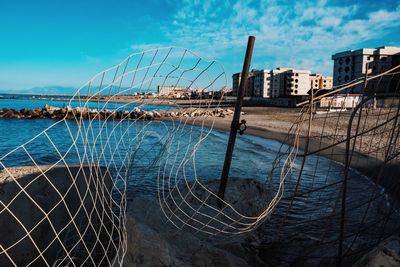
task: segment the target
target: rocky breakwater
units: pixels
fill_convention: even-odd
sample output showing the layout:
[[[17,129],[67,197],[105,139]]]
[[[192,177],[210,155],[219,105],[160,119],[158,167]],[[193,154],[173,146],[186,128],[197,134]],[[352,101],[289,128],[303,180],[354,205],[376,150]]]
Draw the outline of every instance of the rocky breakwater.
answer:
[[[150,120],[167,117],[171,118],[186,117],[224,117],[233,115],[233,110],[220,108],[208,109],[197,108],[197,109],[190,108],[177,110],[165,111],[146,111],[139,108],[135,108],[131,111],[125,110],[115,110],[101,109],[101,110],[79,107],[73,108],[69,106],[63,108],[59,108],[46,105],[46,106],[42,108],[17,110],[13,109],[0,109],[0,118],[31,119],[45,118],[58,119],[77,119],[75,118],[91,119],[95,118],[100,119],[137,119]]]
[[[169,111],[164,112],[163,115],[166,117],[188,117],[192,118],[199,117],[221,117],[232,116],[234,112],[234,111],[230,109],[216,108],[209,109],[207,108],[185,108],[185,109]],[[240,113],[243,115],[246,113],[242,112]]]

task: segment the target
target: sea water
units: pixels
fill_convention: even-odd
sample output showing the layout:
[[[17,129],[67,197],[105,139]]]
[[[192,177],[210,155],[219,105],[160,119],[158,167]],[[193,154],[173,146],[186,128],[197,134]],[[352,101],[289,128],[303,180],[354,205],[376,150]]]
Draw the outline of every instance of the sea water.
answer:
[[[74,121],[65,121],[52,126],[57,121],[50,119],[0,119],[0,157],[3,164],[8,167],[33,165],[32,157],[37,165],[47,165],[59,162],[59,152],[67,151],[73,146],[79,150],[89,146],[99,151],[106,151],[100,156],[99,164],[120,163],[125,160],[120,155],[129,154],[129,173],[127,183],[127,196],[128,200],[142,194],[152,196],[157,196],[158,179],[163,178],[170,180],[218,179],[221,173],[228,137],[228,132],[169,121],[142,121],[134,123],[115,121],[97,121],[93,123],[84,120],[80,126]],[[303,245],[310,240],[320,240],[320,246],[331,255],[336,254],[330,250],[336,243],[340,219],[340,199],[342,187],[343,168],[341,164],[319,156],[308,157],[301,176],[301,182],[297,184],[301,157],[295,160],[292,174],[285,183],[285,192],[281,201],[272,215],[264,225],[266,243],[278,238],[285,240],[295,240]],[[346,223],[347,245],[356,246],[371,244],[380,236],[387,236],[398,230],[399,214],[393,211],[393,202],[381,187],[377,187],[366,177],[352,169],[348,178]],[[255,179],[264,183],[269,180],[274,161],[282,146],[287,147],[279,142],[245,134],[237,137],[230,173],[230,177],[239,177],[245,179]],[[44,104],[60,106],[66,104],[61,101],[56,103],[39,100],[6,100],[0,103],[6,103],[8,108],[16,109],[38,107]],[[50,126],[48,135],[59,151],[56,150],[46,137],[41,136],[32,142],[27,142],[33,137]],[[83,129],[90,129],[94,136],[99,135],[96,142],[92,137],[73,135]],[[75,164],[79,162],[78,153],[82,154],[83,150],[75,154],[70,152],[66,163]],[[22,149],[15,150],[11,155],[4,157],[9,151],[25,142],[30,156]],[[275,188],[279,182],[279,169],[271,180]],[[168,109],[168,107],[158,106],[149,108]],[[319,187],[322,189],[314,191],[309,190]],[[293,199],[293,194],[299,195]],[[287,246],[295,244],[288,242]],[[328,171],[331,175],[325,176]]]

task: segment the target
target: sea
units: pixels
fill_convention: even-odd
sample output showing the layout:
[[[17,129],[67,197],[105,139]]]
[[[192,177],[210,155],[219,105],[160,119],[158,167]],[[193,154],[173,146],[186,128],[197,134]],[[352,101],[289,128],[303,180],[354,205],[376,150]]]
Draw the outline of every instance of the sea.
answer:
[[[111,161],[118,164],[125,159],[113,152],[127,152],[127,142],[132,142],[133,152],[130,174],[127,183],[127,197],[129,201],[139,195],[157,196],[158,182],[160,167],[168,164],[174,171],[173,176],[199,180],[218,179],[221,174],[229,133],[220,130],[187,124],[183,121],[143,121],[132,124],[113,121],[91,125],[87,122],[83,122],[83,129],[91,128],[95,135],[100,132],[107,133],[103,140],[93,145],[106,147],[104,155],[104,164]],[[343,165],[320,156],[308,156],[299,184],[296,183],[301,163],[300,157],[293,162],[293,172],[285,187],[285,192],[281,201],[272,215],[263,225],[265,243],[271,245],[272,239],[276,238],[277,224],[286,224],[279,226],[281,240],[317,240],[329,255],[335,255],[335,241],[324,242],[331,239],[335,240],[336,233],[323,231],[327,224],[332,224],[331,231],[337,231],[339,226],[339,205]],[[67,151],[74,143],[78,150],[87,146],[86,140],[74,139],[74,134],[82,130],[82,125],[77,125],[75,121],[67,121],[57,124],[55,119],[12,119],[0,118],[0,161],[3,167],[9,167],[33,165],[47,165],[57,163],[60,157],[54,146],[60,151]],[[389,236],[393,233],[399,233],[400,216],[392,198],[384,189],[372,183],[370,179],[355,170],[351,170],[349,174],[346,221],[347,246],[367,248],[376,242],[378,236]],[[237,137],[229,176],[245,179],[254,179],[263,183],[269,181],[272,168],[280,151],[286,151],[288,146],[277,141],[245,134]],[[45,105],[61,107],[72,104],[63,99],[31,99],[31,96],[4,96],[0,98],[0,108],[27,109],[39,108]],[[166,110],[174,108],[169,106],[148,105],[140,108],[148,110]],[[125,105],[121,103],[114,103],[107,108],[116,108],[133,109],[136,104]],[[41,136],[33,141],[29,141],[34,137],[50,127],[48,135],[53,144],[45,137]],[[80,160],[71,152],[68,158],[68,163],[75,164]],[[294,192],[309,192],[304,195],[300,194],[292,201]],[[279,184],[279,177],[272,177],[272,183]],[[180,166],[184,163],[185,167],[175,169],[171,166]],[[98,103],[92,103],[90,108],[97,108]],[[336,184],[337,186],[322,187],[327,184]],[[322,188],[313,192],[309,189]],[[370,201],[372,194],[377,197]],[[294,253],[294,248],[286,257]],[[327,172],[331,173],[330,177],[325,176]],[[25,143],[24,149],[18,147]],[[79,103],[71,103],[79,107]],[[126,135],[124,129],[130,132]],[[29,151],[29,157],[25,151]]]

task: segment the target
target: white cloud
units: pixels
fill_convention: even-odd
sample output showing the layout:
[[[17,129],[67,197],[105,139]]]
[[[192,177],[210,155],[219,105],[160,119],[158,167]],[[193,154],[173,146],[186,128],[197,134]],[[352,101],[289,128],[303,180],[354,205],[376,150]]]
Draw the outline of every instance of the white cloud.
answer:
[[[358,48],[358,44],[368,40],[378,39],[400,26],[400,4],[393,10],[382,9],[368,12],[364,17],[356,16],[361,7],[356,5],[338,6],[331,5],[325,1],[299,2],[293,5],[293,2],[271,1],[262,0],[258,5],[255,1],[239,0],[233,3],[214,0],[208,2],[184,0],[173,18],[174,22],[173,28],[167,27],[161,28],[167,39],[177,42],[181,45],[217,58],[222,58],[242,52],[246,42],[247,36],[251,34],[257,37],[255,54],[253,58],[273,57],[276,61],[266,66],[258,66],[269,68],[277,67],[280,63],[297,64],[293,67],[306,68],[327,73],[331,73],[331,64],[330,55],[343,49]]]

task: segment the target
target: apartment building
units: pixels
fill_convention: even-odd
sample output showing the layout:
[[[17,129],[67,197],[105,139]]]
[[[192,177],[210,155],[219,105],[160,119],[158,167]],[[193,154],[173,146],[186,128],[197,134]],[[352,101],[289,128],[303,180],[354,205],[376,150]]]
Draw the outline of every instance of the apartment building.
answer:
[[[309,91],[311,87],[311,83],[310,76],[311,72],[307,70],[303,70],[289,69],[283,73],[284,77],[284,95],[287,96],[303,96],[308,95],[308,91]]]
[[[326,76],[319,74],[311,74],[311,72],[307,70],[300,70],[292,68],[286,68],[281,67],[271,70],[257,70],[253,69],[249,74],[249,78],[245,94],[245,96],[268,98],[306,96],[312,87],[316,89],[328,89],[332,88],[332,77]],[[241,77],[240,73],[233,74],[233,85],[232,87],[233,95],[237,95]]]
[[[255,97],[259,97],[268,98],[272,97],[272,92],[270,84],[272,83],[271,79],[272,75],[270,70],[255,70],[254,73],[254,77],[253,96]]]
[[[382,46],[374,49],[366,48],[341,52],[332,55],[332,60],[334,60],[333,81],[333,86],[338,86],[343,85],[357,79],[363,78],[367,72],[370,75],[374,75],[385,71],[399,64],[400,52],[400,47]],[[383,79],[371,82],[368,85],[367,90],[374,90],[377,86],[379,81],[379,90],[390,90],[390,82],[389,78],[383,78]],[[361,84],[347,90],[347,92],[361,92],[363,89],[363,85]],[[368,69],[366,68],[368,63]]]
[[[246,87],[244,96],[246,97],[250,97],[253,96],[254,78],[254,71],[256,70],[252,70],[249,74],[247,85]],[[232,94],[233,96],[237,96],[241,79],[241,73],[236,73],[232,75]]]
[[[310,74],[310,76],[311,88],[315,90],[323,89],[328,90],[332,89],[333,85],[333,77],[329,76],[324,76],[320,74]]]
[[[298,96],[307,95],[307,93],[310,89],[310,71],[306,70],[299,70],[291,68],[284,68],[280,67],[272,70],[260,70],[255,72],[254,95],[255,97],[273,98],[289,96]]]

